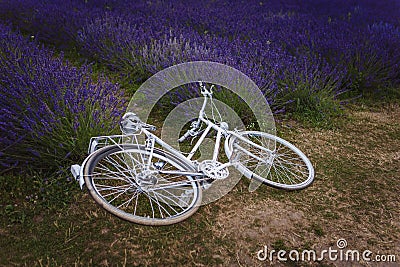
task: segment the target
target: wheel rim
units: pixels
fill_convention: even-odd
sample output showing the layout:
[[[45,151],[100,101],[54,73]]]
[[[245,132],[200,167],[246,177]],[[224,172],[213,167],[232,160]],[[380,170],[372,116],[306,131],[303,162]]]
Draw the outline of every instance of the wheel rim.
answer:
[[[273,154],[262,151],[251,146],[236,138],[229,139],[228,151],[228,155],[233,161],[237,160],[239,163],[236,168],[249,178],[254,178],[266,184],[276,187],[286,189],[301,189],[311,184],[314,176],[314,171],[310,161],[299,149],[285,140],[270,134],[259,132],[243,132],[242,136],[247,138],[257,144],[265,147],[274,152]],[[245,155],[240,155],[240,147],[247,150],[256,155],[259,159]],[[234,154],[239,152],[239,156]],[[235,160],[235,156],[240,158]]]
[[[169,175],[157,176],[158,169],[168,170],[177,169],[181,170],[186,169],[182,165],[167,156],[156,153],[153,154],[152,163],[147,173],[142,171],[144,161],[144,157],[148,156],[148,152],[141,149],[129,149],[122,151],[113,151],[102,157],[92,164],[91,175],[86,178],[90,180],[88,187],[95,200],[102,205],[105,209],[118,216],[127,220],[139,223],[155,225],[162,225],[176,222],[185,219],[187,215],[193,213],[192,209],[197,209],[201,195],[200,191],[195,180],[190,177],[174,175]]]

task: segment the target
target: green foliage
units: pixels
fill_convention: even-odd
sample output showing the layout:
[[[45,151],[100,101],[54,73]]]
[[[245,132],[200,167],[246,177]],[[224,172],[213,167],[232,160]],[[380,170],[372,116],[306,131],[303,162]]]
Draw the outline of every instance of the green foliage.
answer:
[[[314,127],[328,128],[332,127],[333,120],[344,113],[341,107],[340,102],[329,90],[314,90],[306,84],[299,84],[296,90],[287,93],[282,97],[282,101],[287,102],[291,99],[290,103],[287,106],[287,110],[293,117],[301,122],[308,124]]]
[[[63,173],[70,173],[68,169],[70,165],[83,160],[86,155],[89,142],[91,137],[107,134],[117,133],[115,125],[114,119],[104,120],[100,123],[94,123],[93,114],[99,111],[97,105],[93,105],[85,103],[87,107],[84,112],[77,114],[68,114],[60,119],[58,123],[53,125],[52,131],[36,137],[27,139],[12,148],[8,153],[12,153],[13,158],[17,159],[21,162],[29,162],[29,165],[24,168],[40,172],[46,175],[51,175]],[[32,151],[32,153],[28,153],[25,151]]]
[[[25,222],[27,214],[26,216],[26,214],[23,210],[21,211],[16,208],[16,206],[10,204],[10,205],[5,206],[4,211],[4,216],[6,216],[9,220],[10,223],[18,223],[22,224]]]
[[[70,204],[73,198],[74,192],[78,190],[75,182],[71,182],[73,177],[67,177],[64,175],[46,175],[41,172],[28,172],[24,174],[11,173],[4,176],[0,176],[0,190],[2,193],[2,199],[5,204],[4,213],[9,219],[11,223],[14,222],[24,223],[28,212],[24,210],[27,203],[49,210],[60,210]],[[24,200],[23,203],[19,201]]]
[[[219,90],[215,90],[214,94],[214,98],[217,99],[233,109],[235,112],[246,126],[252,125],[256,123],[257,121],[255,117],[251,108],[244,100],[235,93],[227,89],[223,88]]]

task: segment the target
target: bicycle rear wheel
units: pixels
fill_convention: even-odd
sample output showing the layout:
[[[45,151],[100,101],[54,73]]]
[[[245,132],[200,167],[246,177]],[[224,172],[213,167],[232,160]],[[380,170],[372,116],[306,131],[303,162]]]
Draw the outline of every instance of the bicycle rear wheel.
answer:
[[[147,225],[167,225],[179,222],[189,217],[197,210],[201,203],[202,195],[201,189],[194,177],[176,174],[172,171],[193,171],[192,167],[178,159],[171,154],[155,148],[152,153],[139,145],[126,144],[109,146],[102,148],[91,154],[84,167],[83,172],[86,184],[90,194],[99,205],[109,212],[121,218],[131,222]],[[170,174],[160,174],[160,171],[170,171]]]
[[[234,136],[230,136],[225,149],[226,154],[231,161],[236,163],[236,168],[247,177],[251,179],[253,178],[260,181],[265,184],[278,188],[289,190],[303,189],[311,184],[314,179],[314,170],[310,161],[297,147],[285,140],[276,136],[267,133],[255,131],[247,131],[239,133],[241,137],[258,145],[254,145]]]

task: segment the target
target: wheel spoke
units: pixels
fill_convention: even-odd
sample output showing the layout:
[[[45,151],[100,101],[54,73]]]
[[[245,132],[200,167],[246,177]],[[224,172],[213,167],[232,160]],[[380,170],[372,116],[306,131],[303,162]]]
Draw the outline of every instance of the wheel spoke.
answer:
[[[141,147],[130,145],[125,149],[121,149],[120,145],[108,150],[104,149],[105,153],[100,150],[94,152],[100,154],[85,166],[89,171],[85,170],[85,179],[88,186],[94,189],[89,191],[97,202],[103,207],[114,214],[130,221],[145,224],[159,225],[170,224],[185,219],[197,209],[201,200],[201,190],[193,176],[184,175],[184,172],[193,173],[192,169],[186,167],[164,152],[154,149],[150,158],[150,152]],[[161,170],[171,172],[163,174]]]
[[[270,185],[286,189],[299,189],[309,185],[314,180],[314,172],[311,164],[305,155],[297,148],[288,142],[282,139],[270,134],[259,132],[250,131],[241,133],[242,137],[258,145],[253,145],[238,138],[233,137],[229,142],[229,155],[233,155],[233,151],[239,155],[234,157],[236,162],[240,163],[238,168],[244,172],[249,172],[253,174],[252,177]],[[264,149],[258,147],[262,145]],[[266,151],[271,151],[270,154]]]

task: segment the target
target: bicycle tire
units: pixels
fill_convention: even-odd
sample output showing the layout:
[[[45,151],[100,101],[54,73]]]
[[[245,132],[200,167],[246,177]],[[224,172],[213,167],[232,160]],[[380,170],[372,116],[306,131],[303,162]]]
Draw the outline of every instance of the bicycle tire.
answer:
[[[186,219],[196,212],[201,203],[202,191],[195,177],[182,175],[156,174],[158,168],[162,165],[162,169],[171,168],[172,169],[193,171],[192,167],[178,159],[170,153],[154,148],[151,161],[152,174],[145,173],[143,167],[144,159],[151,154],[141,145],[127,144],[123,145],[115,145],[104,147],[91,154],[84,167],[83,173],[86,185],[92,198],[103,208],[115,216],[134,223],[146,225],[168,225],[180,222]],[[146,177],[146,179],[139,179],[139,177]]]
[[[272,151],[273,155],[255,146],[245,142],[232,135],[229,138],[225,147],[225,151],[230,161],[236,162],[235,166],[242,174],[251,179],[253,178],[263,183],[271,186],[277,188],[289,190],[293,190],[302,189],[310,185],[314,179],[314,169],[309,159],[297,147],[285,140],[274,135],[262,132],[254,131],[245,131],[240,133],[241,137],[251,141],[265,149]],[[257,155],[258,159],[245,153],[250,149],[253,155]]]

